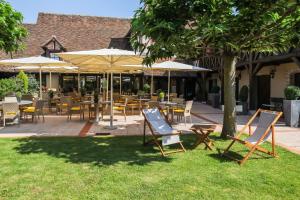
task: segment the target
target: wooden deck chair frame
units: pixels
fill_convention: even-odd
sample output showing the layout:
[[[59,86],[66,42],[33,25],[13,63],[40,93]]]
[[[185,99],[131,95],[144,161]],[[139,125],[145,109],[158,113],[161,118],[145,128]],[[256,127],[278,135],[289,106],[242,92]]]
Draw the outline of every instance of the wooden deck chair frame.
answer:
[[[274,127],[277,122],[282,115],[282,112],[270,111],[271,110],[258,109],[256,113],[251,117],[247,123],[235,137],[229,136],[228,137],[233,140],[230,144],[225,150],[222,155],[223,155],[231,159],[236,161],[241,165],[245,163],[249,158],[256,150],[265,153],[274,157],[277,157],[275,150],[275,131]],[[267,112],[276,113],[276,116],[265,132],[262,135],[255,144],[245,141],[240,139],[240,137],[248,127],[249,129],[249,135],[251,135],[251,125],[255,119],[261,112]],[[249,148],[249,152],[242,158],[244,159],[239,160],[227,154],[230,148],[232,147],[235,142],[238,142],[244,145],[248,148]],[[270,151],[258,145],[260,145],[260,144],[267,135],[271,130],[272,140],[272,151]]]
[[[186,150],[183,145],[181,141],[178,142],[179,146],[180,147],[176,150],[170,151],[165,151],[160,143],[158,139],[164,136],[178,135],[182,134],[182,132],[178,130],[178,131],[179,132],[175,133],[160,135],[156,134],[151,124],[147,119],[144,113],[144,110],[148,110],[146,109],[145,108],[142,113],[144,117],[144,135],[143,142],[144,146],[148,143],[150,142],[146,142],[146,125],[149,127],[153,140],[150,140],[152,141],[157,145],[163,157],[165,157],[170,154],[181,152],[186,152]],[[161,108],[157,108],[159,111],[161,115],[163,115],[165,121],[168,125],[172,127],[166,116],[161,110]]]

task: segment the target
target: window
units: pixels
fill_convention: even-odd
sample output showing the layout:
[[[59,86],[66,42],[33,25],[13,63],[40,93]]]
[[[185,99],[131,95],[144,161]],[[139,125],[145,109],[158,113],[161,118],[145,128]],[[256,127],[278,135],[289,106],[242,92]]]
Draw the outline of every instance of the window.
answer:
[[[300,73],[296,73],[294,77],[294,82],[296,86],[300,87]]]
[[[57,60],[60,60],[60,58],[56,55],[54,53],[50,53],[50,58]]]

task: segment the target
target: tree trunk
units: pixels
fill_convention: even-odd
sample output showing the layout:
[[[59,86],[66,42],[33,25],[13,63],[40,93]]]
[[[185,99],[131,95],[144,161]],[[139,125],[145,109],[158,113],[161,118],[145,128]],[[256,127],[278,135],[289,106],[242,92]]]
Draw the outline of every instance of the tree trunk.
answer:
[[[235,93],[235,78],[236,66],[235,68],[237,58],[233,56],[225,56],[224,59],[224,108],[224,112],[223,127],[221,135],[222,138],[226,138],[227,135],[233,136],[236,132],[236,112],[235,108],[236,104]]]

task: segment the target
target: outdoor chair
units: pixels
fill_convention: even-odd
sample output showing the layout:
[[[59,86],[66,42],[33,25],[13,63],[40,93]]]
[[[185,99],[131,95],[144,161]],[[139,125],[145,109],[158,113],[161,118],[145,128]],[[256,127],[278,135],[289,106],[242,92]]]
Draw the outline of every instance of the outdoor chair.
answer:
[[[18,102],[16,97],[14,96],[6,96],[5,98],[4,96],[4,101],[7,103],[14,103]]]
[[[153,138],[153,142],[157,145],[161,153],[164,157],[169,154],[174,153],[180,152],[184,152],[186,151],[181,141],[180,140],[179,136],[181,133],[181,131],[174,129],[168,121],[165,115],[162,114],[158,108],[153,108],[155,109],[143,109],[142,113],[144,117],[144,146],[146,143],[145,139],[146,129],[146,124],[147,124],[150,130],[151,134]],[[164,146],[172,145],[173,144],[179,144],[180,147],[178,149],[171,151],[166,151],[164,150]],[[161,139],[161,141],[158,140]]]
[[[148,102],[149,108],[160,108],[159,102],[157,101],[150,101]]]
[[[36,123],[38,118],[39,119],[41,115],[43,118],[43,122],[45,122],[44,114],[43,109],[44,111],[44,102],[46,101],[42,100],[38,100],[35,102],[35,106],[30,107],[26,107],[23,111],[24,116],[25,116],[26,119],[28,115],[31,115],[32,117],[32,122],[33,122],[35,118]]]
[[[192,99],[191,101],[186,101],[185,107],[184,109],[182,108],[174,108],[173,112],[175,113],[173,114],[177,116],[177,121],[178,121],[183,117],[184,117],[184,121],[186,126],[186,120],[187,122],[186,118],[189,117],[190,119],[190,123],[192,123],[191,111],[193,103]]]
[[[70,98],[67,103],[68,107],[68,113],[67,111],[68,119],[69,120],[70,120],[72,119],[72,115],[77,114],[79,114],[80,118],[80,120],[84,119],[84,110],[81,105],[80,102],[73,102]]]
[[[57,114],[62,114],[63,110],[68,110],[69,104],[71,101],[71,97],[61,97],[60,102],[59,101],[56,105],[56,110]]]
[[[237,135],[233,137],[229,136],[233,141],[230,144],[225,150],[223,154],[225,156],[236,161],[241,165],[247,161],[248,159],[256,150],[265,153],[274,157],[276,157],[275,148],[275,131],[274,127],[277,122],[281,116],[283,112],[270,111],[268,110],[258,109],[256,113],[252,116],[248,122],[241,130]],[[232,147],[235,142],[238,142],[244,145],[248,148],[249,148],[249,152],[240,160],[237,159],[229,155],[228,154],[229,149]],[[267,140],[270,135],[272,135],[272,151],[270,151],[260,146],[261,144]],[[256,130],[251,135],[251,124],[252,124],[254,120],[258,115],[260,115]],[[248,127],[249,129],[249,137],[244,140],[241,140],[240,137],[244,132]]]
[[[127,103],[128,110],[129,109],[131,109],[131,113],[133,116],[134,112],[135,109],[140,110],[140,103],[139,102],[135,100],[131,100],[131,101]]]
[[[114,112],[115,111],[119,111],[123,113],[125,120],[126,122],[126,111],[127,103],[128,99],[126,97],[124,103],[115,103],[113,107]]]
[[[10,120],[14,122],[16,119],[19,126],[20,124],[20,113],[19,106],[17,102],[8,102],[4,101],[3,105],[2,103],[3,115],[3,125],[5,128],[6,122],[6,120]]]

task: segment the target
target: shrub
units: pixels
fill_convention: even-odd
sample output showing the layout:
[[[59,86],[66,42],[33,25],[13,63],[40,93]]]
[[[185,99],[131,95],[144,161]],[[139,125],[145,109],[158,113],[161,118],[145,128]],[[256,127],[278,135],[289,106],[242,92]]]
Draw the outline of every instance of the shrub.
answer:
[[[299,96],[300,98],[300,88],[296,86],[291,85],[287,87],[286,87],[284,91],[285,97],[288,100],[296,100]]]
[[[54,95],[54,93],[51,89],[50,91],[49,89],[48,94],[49,99],[53,99]]]
[[[211,89],[211,93],[219,93],[220,89],[220,87],[218,86],[213,86]]]
[[[143,90],[145,93],[149,93],[151,88],[150,89],[150,85],[146,83],[145,85],[144,83]]]
[[[6,78],[4,79],[0,79],[0,97],[1,99],[5,97],[6,95],[10,93],[14,93],[17,92],[17,83],[15,78]]]
[[[33,95],[37,93],[39,89],[39,84],[37,80],[36,80],[34,76],[30,75],[28,77],[28,94],[29,94]]]
[[[17,82],[18,84],[16,85],[20,86],[20,87],[19,91],[23,94],[27,94],[28,92],[28,85],[29,83],[28,76],[21,70],[16,77]]]
[[[244,87],[243,85],[240,91],[239,98],[241,102],[247,102],[248,98],[248,88],[245,84]]]

